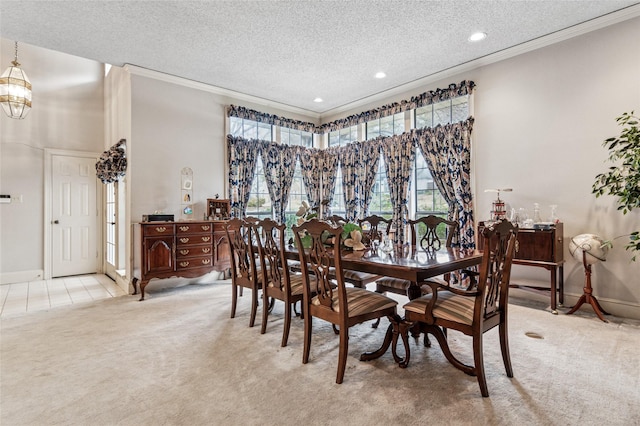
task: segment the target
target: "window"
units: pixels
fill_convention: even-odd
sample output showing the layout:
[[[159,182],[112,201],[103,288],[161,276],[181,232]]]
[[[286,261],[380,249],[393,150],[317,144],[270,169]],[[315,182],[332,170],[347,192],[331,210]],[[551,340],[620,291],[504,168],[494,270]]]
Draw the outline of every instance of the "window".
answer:
[[[469,95],[454,98],[415,109],[415,128],[419,129],[429,127],[434,127],[440,124],[447,124],[462,121],[468,118],[469,114]]]
[[[313,147],[313,133],[269,124],[230,116],[229,122],[230,128],[230,134],[248,139],[256,139],[270,141],[279,139],[273,135],[279,135],[280,142],[289,145],[298,145],[306,147]],[[246,210],[246,215],[260,218],[273,217],[273,209],[266,181],[263,163],[260,156],[256,162],[256,170]],[[289,227],[296,221],[295,214],[298,210],[303,200],[308,201],[303,181],[299,162],[296,162],[296,167],[289,196],[289,200],[286,211],[286,222]]]
[[[344,194],[342,184],[342,178],[341,169],[339,166],[336,175],[334,195],[331,207],[331,214],[343,216],[347,213],[346,212],[344,200]],[[358,126],[350,126],[352,127],[342,129],[338,131],[333,131],[329,133],[329,146],[341,146],[357,141],[357,132]]]
[[[257,158],[256,170],[246,210],[246,215],[262,218],[272,216],[271,202],[266,184],[263,165],[260,157]],[[267,123],[263,123],[231,116],[229,121],[230,129],[230,134],[237,137],[242,137],[246,139],[273,140],[273,133],[272,126]]]
[[[435,184],[422,154],[418,148],[416,155],[414,195],[415,197],[415,207],[414,212],[416,217],[432,214],[444,217],[448,214],[448,205]],[[463,96],[455,98],[418,108],[415,111],[415,115],[414,119],[416,128],[434,127],[440,124],[442,125],[465,120],[469,115],[469,96]]]
[[[415,177],[416,187],[415,193],[416,205],[415,211],[416,217],[425,216],[431,214],[446,216],[448,209],[448,205],[435,184],[422,154],[419,151],[416,155]]]
[[[391,218],[393,211],[390,196],[388,184],[386,176],[385,166],[382,154],[380,156],[376,178],[372,192],[372,196],[369,208],[369,214],[376,214],[386,218]]]
[[[297,219],[295,215],[303,201],[308,201],[300,167],[299,161],[296,160],[294,176],[292,181],[292,185],[290,189],[288,204],[285,213],[286,223],[289,231],[292,225],[296,223]],[[291,145],[298,145],[306,147],[313,147],[313,133],[282,127],[280,127],[281,143]]]
[[[380,136],[389,136],[401,134],[405,131],[405,116],[404,112],[395,114],[366,122],[366,140],[374,139]]]

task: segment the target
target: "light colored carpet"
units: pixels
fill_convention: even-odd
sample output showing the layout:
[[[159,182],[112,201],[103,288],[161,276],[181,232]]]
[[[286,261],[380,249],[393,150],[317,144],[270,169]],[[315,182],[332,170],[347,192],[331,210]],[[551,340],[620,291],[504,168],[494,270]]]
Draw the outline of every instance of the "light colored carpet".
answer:
[[[552,315],[541,306],[513,298],[510,313],[510,339],[515,378],[505,377],[496,330],[485,334],[485,362],[490,398],[482,398],[476,380],[454,368],[444,358],[437,343],[430,349],[412,341],[412,360],[408,369],[399,369],[389,353],[373,362],[359,362],[359,353],[377,348],[382,340],[387,320],[375,331],[367,323],[352,328],[346,375],[342,385],[335,384],[338,338],[327,324],[316,320],[309,364],[301,364],[303,327],[300,318],[294,318],[288,347],[281,349],[282,305],[277,303],[265,336],[248,327],[249,296],[240,299],[236,319],[229,319],[230,284],[228,282],[159,289],[149,286],[148,300],[139,303],[136,296],[124,296],[82,305],[74,305],[3,319],[1,331],[1,425],[299,425],[478,424],[501,425],[640,425],[640,322],[613,317],[607,325],[585,310],[573,315]],[[468,337],[451,332],[452,349],[471,355],[471,346]],[[526,332],[538,333],[543,339],[527,337]]]

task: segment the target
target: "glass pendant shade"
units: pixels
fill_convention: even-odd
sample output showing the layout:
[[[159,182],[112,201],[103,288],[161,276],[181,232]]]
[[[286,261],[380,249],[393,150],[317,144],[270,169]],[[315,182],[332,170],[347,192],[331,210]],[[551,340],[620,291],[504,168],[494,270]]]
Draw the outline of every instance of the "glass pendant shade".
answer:
[[[31,83],[17,61],[17,42],[16,45],[16,59],[12,62],[12,66],[8,67],[0,77],[0,104],[7,115],[12,118],[23,119],[27,115],[31,108],[32,102],[32,96]]]

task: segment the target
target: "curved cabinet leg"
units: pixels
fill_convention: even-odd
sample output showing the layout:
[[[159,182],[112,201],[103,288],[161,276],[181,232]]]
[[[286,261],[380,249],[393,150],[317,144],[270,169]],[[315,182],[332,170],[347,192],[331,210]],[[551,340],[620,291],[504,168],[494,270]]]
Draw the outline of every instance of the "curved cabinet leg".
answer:
[[[140,282],[140,292],[141,296],[139,300],[139,301],[143,301],[145,297],[145,289],[149,281],[147,280],[145,280]]]

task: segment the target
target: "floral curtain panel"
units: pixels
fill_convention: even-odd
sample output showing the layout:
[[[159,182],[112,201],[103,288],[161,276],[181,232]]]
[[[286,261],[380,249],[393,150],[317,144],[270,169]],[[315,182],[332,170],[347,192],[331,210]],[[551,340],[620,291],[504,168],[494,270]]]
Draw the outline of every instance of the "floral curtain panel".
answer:
[[[408,218],[408,197],[411,173],[415,159],[416,149],[411,132],[406,132],[402,134],[383,138],[381,144],[381,150],[384,157],[385,167],[393,210],[392,223],[396,230],[394,237],[394,243],[399,244],[404,243],[404,231],[406,219]]]
[[[381,139],[377,139],[361,144],[361,169],[359,173],[358,181],[360,197],[359,202],[359,210],[358,217],[363,218],[367,216],[369,212],[369,207],[372,195],[372,190],[376,180],[379,165],[380,153]]]
[[[416,142],[424,157],[436,185],[449,205],[448,219],[459,222],[460,236],[460,248],[475,248],[473,217],[473,200],[470,181],[471,147],[471,133],[474,120],[470,118],[464,121],[416,131]]]
[[[119,142],[109,148],[109,150],[103,152],[96,164],[96,169],[97,177],[105,184],[114,182],[126,174],[127,163],[126,154],[126,140],[122,138]]]
[[[323,159],[322,150],[311,148],[301,148],[299,154],[302,177],[306,192],[307,197],[311,206],[316,206],[320,204],[322,197],[321,192],[323,165]]]
[[[322,150],[322,195],[321,199],[326,202],[326,206],[331,206],[334,197],[339,160],[339,148],[335,147]],[[331,215],[331,211],[329,210],[323,213],[326,217]]]
[[[298,156],[298,146],[285,145],[269,142],[262,142],[262,160],[265,174],[265,178],[275,214],[275,219],[281,223],[286,223],[285,213],[295,170],[295,167]]]
[[[244,217],[255,172],[257,159],[261,147],[260,140],[247,140],[240,137],[234,137],[228,134],[228,153],[229,175],[229,196],[231,204],[232,215],[235,217]]]
[[[339,151],[339,158],[342,175],[343,194],[345,206],[345,218],[349,221],[355,221],[357,216],[360,196],[360,190],[358,182],[362,167],[360,149],[362,143],[354,142],[342,147]]]

